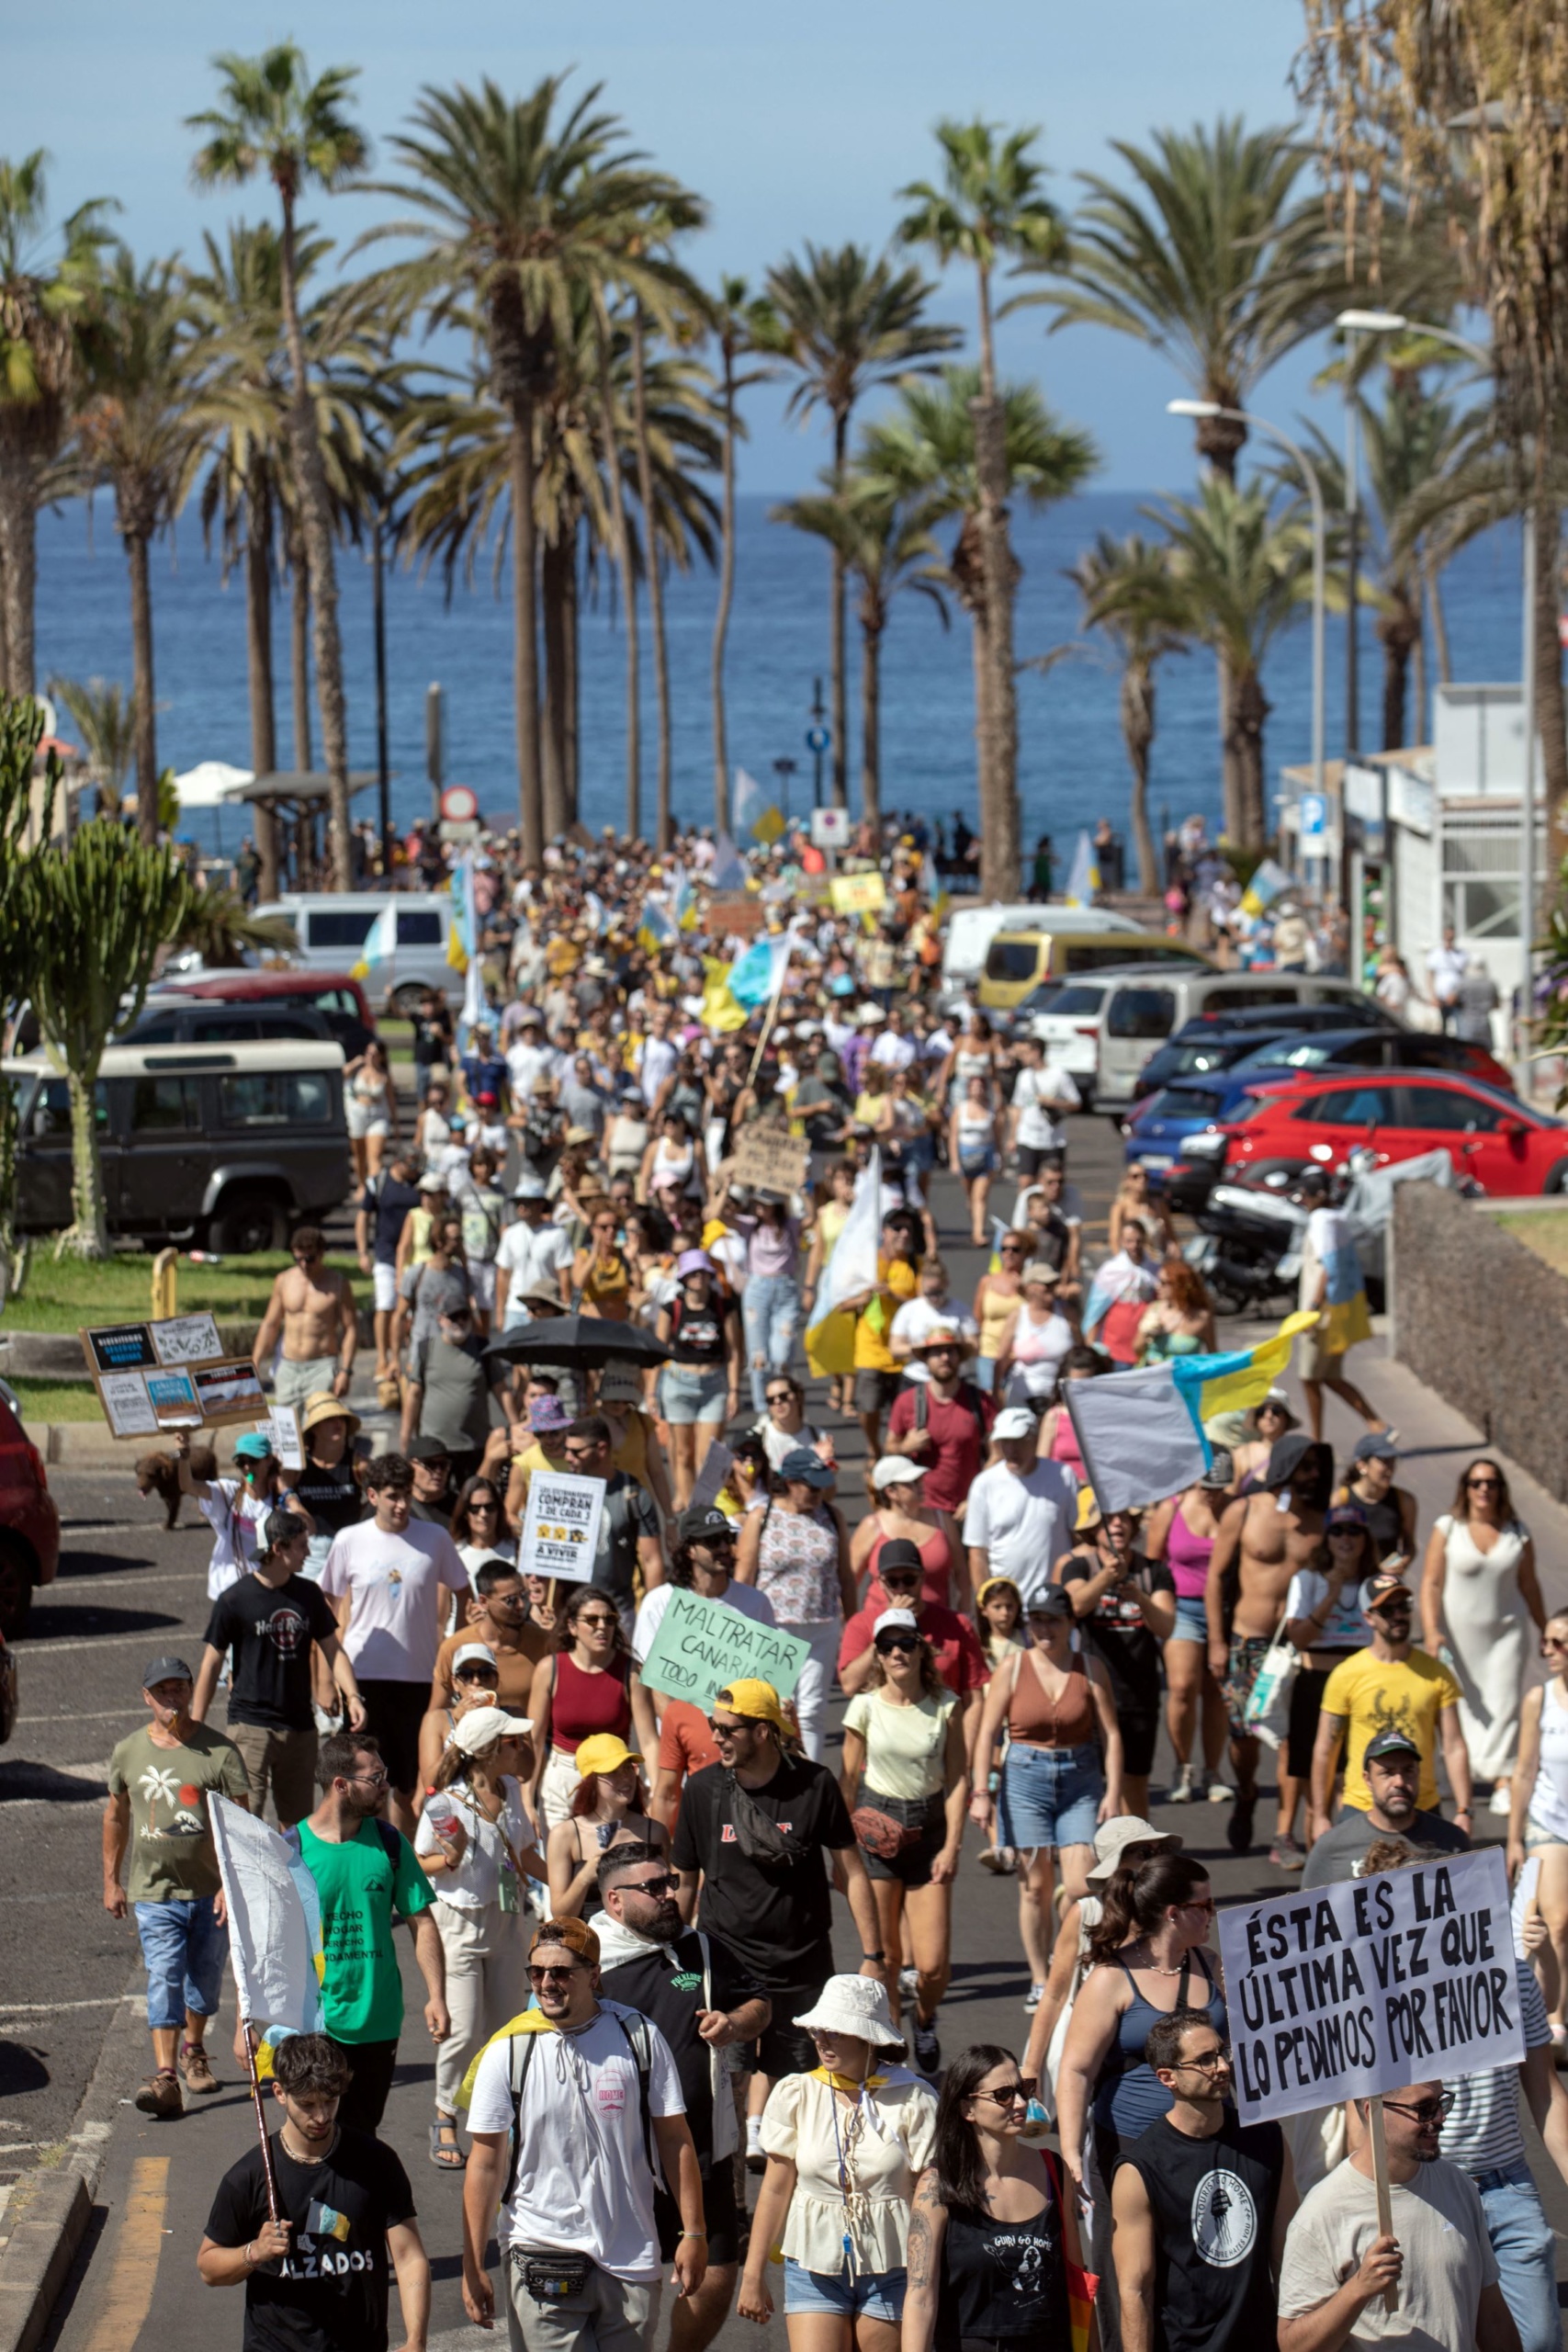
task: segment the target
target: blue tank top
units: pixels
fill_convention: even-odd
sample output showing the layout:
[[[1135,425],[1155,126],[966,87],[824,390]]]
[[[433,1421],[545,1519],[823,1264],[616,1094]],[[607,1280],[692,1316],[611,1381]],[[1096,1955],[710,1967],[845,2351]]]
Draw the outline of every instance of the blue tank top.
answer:
[[[1143,1996],[1125,1962],[1119,1961],[1132,1990],[1132,2000],[1120,2019],[1118,2032],[1101,2067],[1093,2102],[1093,2120],[1097,2130],[1113,2132],[1123,2147],[1137,2138],[1172,2106],[1173,2098],[1143,2058],[1145,2044],[1155,2023],[1168,2012],[1158,2009]],[[1199,2007],[1188,1992],[1193,1958],[1210,1992],[1202,2011],[1222,2039],[1227,2036],[1227,2014],[1224,1996],[1209,1973],[1207,1957],[1200,1950],[1184,1962],[1174,2007]]]

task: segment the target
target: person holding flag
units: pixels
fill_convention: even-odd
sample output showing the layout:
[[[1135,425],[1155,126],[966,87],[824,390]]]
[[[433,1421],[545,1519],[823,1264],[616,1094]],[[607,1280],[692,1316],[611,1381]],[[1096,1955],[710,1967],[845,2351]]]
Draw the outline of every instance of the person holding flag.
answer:
[[[1296,1190],[1309,1215],[1303,1251],[1299,1300],[1301,1309],[1320,1313],[1320,1329],[1308,1336],[1299,1367],[1310,1430],[1314,1440],[1322,1438],[1325,1386],[1331,1390],[1379,1436],[1387,1433],[1388,1424],[1359,1390],[1345,1377],[1344,1362],[1349,1348],[1372,1334],[1364,1276],[1348,1217],[1332,1204],[1329,1181],[1325,1170],[1314,1166],[1302,1171]]]

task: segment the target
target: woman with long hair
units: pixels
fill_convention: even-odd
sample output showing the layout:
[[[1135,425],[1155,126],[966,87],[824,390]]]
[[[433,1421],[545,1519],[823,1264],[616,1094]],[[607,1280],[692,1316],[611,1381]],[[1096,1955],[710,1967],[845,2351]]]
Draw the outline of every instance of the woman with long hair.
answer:
[[[870,1685],[851,1700],[844,1717],[840,1783],[873,1885],[896,2023],[907,1919],[908,1952],[916,1972],[913,2041],[917,2066],[933,2077],[942,2064],[934,2018],[951,1977],[952,1887],[962,1844],[967,1789],[964,1723],[957,1698],[942,1682],[930,1642],[922,1638],[913,1611],[895,1607],[878,1615],[874,1630],[874,1663]]]
[[[492,2033],[528,2005],[526,1952],[517,1915],[524,1907],[524,1880],[546,1875],[523,1804],[522,1782],[533,1765],[528,1722],[486,1700],[460,1713],[438,1763],[415,1831],[415,1853],[435,1889],[434,1910],[444,1954],[450,2029],[435,2055],[435,2120],[430,2129],[430,2161],[440,2170],[464,2169],[456,2120],[458,2092],[468,2064]]]
[[[1073,1897],[1084,1893],[1095,1827],[1122,1810],[1122,1737],[1106,1670],[1100,1661],[1072,1649],[1073,1603],[1059,1586],[1038,1589],[1025,1604],[1030,1649],[1004,1661],[987,1687],[975,1747],[971,1813],[993,1846],[1028,1858],[1020,1871],[1020,1930],[1030,1969],[1029,2012],[1038,2005],[1047,1973],[1054,1858],[1059,1857],[1063,1882]],[[1008,1744],[997,1800],[989,1794],[993,1756],[1005,1725]]]
[[[997,1246],[998,1267],[981,1275],[974,1295],[973,1314],[980,1330],[975,1379],[983,1391],[995,1390],[997,1367],[1002,1339],[1011,1321],[1021,1297],[1021,1277],[1028,1252],[1028,1237],[1023,1231],[1010,1228],[1000,1233]]]
[[[964,1570],[965,1556],[957,1522],[951,1514],[930,1507],[924,1499],[925,1466],[906,1455],[886,1455],[874,1465],[871,1479],[874,1506],[857,1525],[851,1542],[850,1561],[855,1576],[869,1570],[865,1606],[886,1605],[877,1577],[877,1564],[887,1542],[912,1542],[919,1551],[922,1569],[922,1599],[925,1604],[950,1608],[955,1577]]]
[[[597,1887],[597,1871],[604,1853],[615,1843],[644,1842],[662,1851],[668,1847],[668,1833],[662,1823],[649,1816],[639,1758],[614,1734],[600,1734],[581,1741],[575,1758],[581,1784],[572,1797],[569,1817],[550,1827],[546,1847],[551,1917],[592,1917],[603,1908]]]
[[[507,1530],[503,1493],[497,1482],[481,1475],[468,1478],[460,1488],[453,1509],[449,1531],[472,1584],[475,1573],[484,1560],[494,1558],[515,1562],[516,1542]]]
[[[832,1438],[806,1419],[807,1388],[790,1371],[770,1373],[764,1393],[764,1414],[752,1424],[752,1434],[761,1439],[770,1464],[775,1469],[787,1453],[801,1446],[818,1452],[830,1467],[835,1460]]]
[[[1530,1620],[1539,1637],[1546,1621],[1530,1532],[1515,1511],[1506,1476],[1496,1460],[1481,1455],[1461,1473],[1450,1511],[1437,1518],[1427,1548],[1420,1595],[1424,1645],[1429,1655],[1450,1664],[1460,1684],[1460,1720],[1474,1776],[1495,1781],[1492,1810],[1508,1811],[1508,1785],[1517,1758],[1521,1703],[1531,1649]]]
[[[345,1114],[356,1182],[363,1183],[378,1173],[389,1144],[395,1147],[400,1136],[396,1092],[384,1047],[378,1037],[370,1037],[361,1054],[344,1065]]]
[[[1507,1861],[1511,1879],[1528,1858],[1540,1861],[1534,1905],[1547,1931],[1548,1944],[1536,1956],[1556,2052],[1568,2048],[1568,1610],[1557,1610],[1548,1618],[1540,1640],[1550,1679],[1527,1692],[1522,1704],[1518,1766],[1511,1783]]]
[[[809,1648],[794,1693],[795,1710],[805,1752],[812,1761],[820,1761],[827,1696],[835,1670],[843,1622],[856,1611],[857,1597],[847,1532],[840,1508],[827,1497],[836,1474],[804,1447],[789,1454],[768,1480],[768,1498],[761,1510],[749,1510],[740,1532],[737,1575],[739,1582],[756,1586],[771,1601],[777,1625],[807,1641]]]
[[[588,1243],[577,1251],[572,1269],[572,1285],[580,1295],[580,1309],[583,1313],[622,1322],[631,1319],[631,1272],[617,1244],[619,1219],[615,1207],[604,1198],[592,1203]]]
[[[661,1415],[671,1433],[675,1508],[683,1510],[711,1444],[739,1408],[742,1372],[743,1342],[739,1312],[718,1280],[713,1261],[705,1250],[682,1251],[676,1263],[677,1286],[673,1296],[659,1309],[655,1334],[671,1353],[660,1373],[659,1389]]]
[[[1325,1514],[1322,1551],[1312,1566],[1294,1573],[1285,1600],[1286,1634],[1301,1655],[1291,1690],[1287,1741],[1278,1762],[1279,1812],[1277,1839],[1269,1860],[1287,1871],[1302,1868],[1306,1858],[1293,1838],[1297,1804],[1310,1805],[1312,1762],[1324,1689],[1334,1666],[1368,1645],[1371,1634],[1360,1604],[1363,1583],[1380,1571],[1377,1552],[1365,1514],[1354,1504],[1335,1504]]]
[[[1216,1342],[1213,1306],[1204,1283],[1195,1269],[1179,1257],[1167,1257],[1158,1269],[1156,1297],[1143,1317],[1137,1329],[1137,1354],[1139,1363],[1152,1363],[1179,1356],[1214,1351]]]
[[[1064,2196],[1055,2156],[1024,2142],[1022,2132],[1035,2082],[1021,2074],[1016,2058],[998,2045],[982,2043],[963,2051],[947,2068],[938,2102],[934,2161],[918,2183],[909,2227],[909,2282],[905,2298],[901,2352],[955,2352],[955,2347],[983,2344],[988,2352],[1070,2345],[1067,2267],[1081,2268],[1074,2202]]]
[[[976,1080],[985,1087],[987,1101],[1000,1104],[1001,1046],[984,1011],[975,1007],[965,1014],[963,1030],[942,1061],[932,1090],[950,1110],[956,1108]]]
[[[1109,1253],[1114,1255],[1124,1246],[1123,1226],[1130,1218],[1143,1226],[1152,1254],[1159,1258],[1176,1246],[1175,1231],[1168,1210],[1152,1190],[1146,1170],[1139,1161],[1129,1164],[1109,1209],[1107,1235]]]
[[[1176,1804],[1201,1801],[1214,1790],[1228,1798],[1219,1770],[1226,1737],[1226,1713],[1223,1695],[1208,1664],[1208,1638],[1205,1602],[1209,1564],[1234,1476],[1232,1458],[1224,1448],[1214,1447],[1209,1469],[1179,1495],[1157,1505],[1148,1518],[1144,1549],[1148,1560],[1165,1562],[1175,1582],[1176,1624],[1164,1644],[1167,1726],[1179,1770],[1168,1801]],[[1201,1740],[1201,1758],[1195,1774],[1194,1744]]]
[[[593,1584],[574,1586],[559,1612],[553,1653],[542,1659],[535,1671],[529,1703],[536,1753],[530,1790],[531,1810],[547,1831],[568,1818],[581,1782],[575,1753],[581,1740],[604,1733],[624,1740],[633,1727],[640,1753],[654,1754],[658,1743],[651,1705],[634,1668],[615,1597]]]
[[[1039,1411],[1055,1392],[1061,1367],[1077,1340],[1075,1326],[1055,1300],[1060,1279],[1056,1270],[1042,1260],[1024,1265],[1021,1276],[1021,1296],[999,1337],[994,1381],[995,1393],[1003,1403],[1028,1405]]]

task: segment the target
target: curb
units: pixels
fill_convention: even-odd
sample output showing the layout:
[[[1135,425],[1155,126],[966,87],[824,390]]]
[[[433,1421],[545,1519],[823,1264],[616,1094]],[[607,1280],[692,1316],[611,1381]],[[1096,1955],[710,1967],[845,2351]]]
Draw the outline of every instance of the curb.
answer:
[[[116,1467],[129,1471],[143,1453],[167,1450],[169,1440],[152,1437],[116,1438],[101,1421],[28,1424],[26,1433],[49,1466],[73,1471]],[[394,1430],[398,1416],[382,1411],[373,1398],[348,1400],[368,1432]],[[233,1441],[245,1430],[243,1422],[203,1432],[203,1441],[212,1444],[221,1470],[231,1466]]]
[[[99,2181],[107,2157],[115,2113],[135,2078],[141,2053],[138,2039],[121,2028],[144,2025],[145,1974],[139,1964],[118,2007],[111,2014],[100,2053],[85,2090],[70,2137],[60,2146],[57,2161],[41,2163],[18,2177],[0,2222],[0,2352],[37,2352],[89,2227]]]

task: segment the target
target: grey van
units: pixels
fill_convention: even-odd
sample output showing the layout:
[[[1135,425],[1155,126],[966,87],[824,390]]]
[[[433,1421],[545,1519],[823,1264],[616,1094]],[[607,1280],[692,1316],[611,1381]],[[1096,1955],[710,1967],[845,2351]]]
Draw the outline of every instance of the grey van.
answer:
[[[278,1041],[255,1044],[110,1046],[104,1055],[96,1089],[96,1115],[110,1233],[157,1244],[171,1241],[235,1255],[286,1247],[294,1224],[322,1219],[349,1195],[354,1181],[344,1108],[343,1052],[334,1043]],[[69,1226],[73,1216],[71,1128],[67,1084],[41,1057],[6,1061],[3,1073],[18,1094],[17,1227],[23,1233],[47,1233]]]

